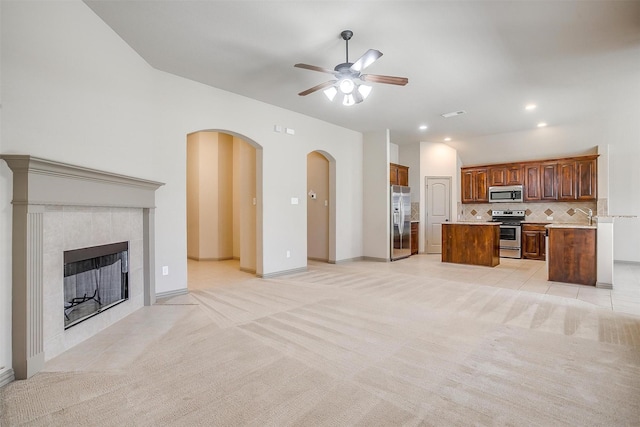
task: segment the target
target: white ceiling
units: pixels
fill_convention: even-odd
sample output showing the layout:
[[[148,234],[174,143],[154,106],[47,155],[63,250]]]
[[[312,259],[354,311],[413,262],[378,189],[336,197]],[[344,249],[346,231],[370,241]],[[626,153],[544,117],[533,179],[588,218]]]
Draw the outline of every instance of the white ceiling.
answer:
[[[85,0],[88,5],[154,68],[362,132],[391,129],[393,143],[403,144],[424,141],[442,141],[448,135],[454,143],[482,136],[533,129],[540,120],[552,126],[578,123],[597,114],[606,93],[607,82],[640,77],[640,1],[250,1],[139,1]],[[350,28],[355,34],[348,47],[351,63],[371,47],[385,54],[367,69],[367,73],[409,77],[407,87],[375,84],[369,99],[350,108],[328,101],[320,91],[302,98],[297,93],[330,79],[330,75],[292,67],[299,62],[330,68],[345,60],[345,44],[339,33]],[[445,120],[440,114],[463,109],[468,114]],[[531,101],[539,105],[535,112],[525,112],[524,106]],[[418,125],[428,124],[428,131],[419,131]]]

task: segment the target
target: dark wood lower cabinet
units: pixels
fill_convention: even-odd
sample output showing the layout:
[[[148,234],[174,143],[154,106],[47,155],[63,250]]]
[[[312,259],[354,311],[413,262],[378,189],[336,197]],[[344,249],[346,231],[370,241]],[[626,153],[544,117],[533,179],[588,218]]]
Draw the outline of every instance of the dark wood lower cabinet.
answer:
[[[539,224],[522,224],[522,255],[523,259],[546,260],[546,227],[545,229],[546,224],[541,223]]]
[[[419,234],[419,223],[417,222],[412,222],[411,225],[411,255],[418,254],[419,250],[419,242],[418,238]]]
[[[597,278],[596,273],[597,260],[596,255],[596,228],[555,228],[548,228],[549,234],[548,269],[548,280],[553,281],[580,284],[595,286]]]
[[[442,223],[442,262],[446,262],[489,266],[493,267],[500,263],[499,253],[500,249],[500,232],[498,223]]]

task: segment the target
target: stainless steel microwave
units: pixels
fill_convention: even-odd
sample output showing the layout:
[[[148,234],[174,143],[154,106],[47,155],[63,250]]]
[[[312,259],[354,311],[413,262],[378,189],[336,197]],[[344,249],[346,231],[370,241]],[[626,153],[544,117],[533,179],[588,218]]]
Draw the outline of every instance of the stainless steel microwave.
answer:
[[[489,187],[489,203],[508,202],[523,202],[523,185],[515,185],[513,186],[495,186]]]

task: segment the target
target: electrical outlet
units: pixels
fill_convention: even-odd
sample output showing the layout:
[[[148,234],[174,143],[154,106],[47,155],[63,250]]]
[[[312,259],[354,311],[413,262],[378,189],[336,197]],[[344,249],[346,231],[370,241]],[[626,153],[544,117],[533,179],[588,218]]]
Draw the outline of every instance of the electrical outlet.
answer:
[[[163,266],[162,269],[162,274],[163,276],[167,276],[169,273],[169,271],[168,266]]]
[[[482,218],[482,216],[476,216],[477,221],[478,220],[481,220]]]
[[[286,252],[286,258],[290,258],[291,257],[291,253],[288,249]]]
[[[553,220],[553,216],[548,216],[545,218],[549,221],[552,221]]]

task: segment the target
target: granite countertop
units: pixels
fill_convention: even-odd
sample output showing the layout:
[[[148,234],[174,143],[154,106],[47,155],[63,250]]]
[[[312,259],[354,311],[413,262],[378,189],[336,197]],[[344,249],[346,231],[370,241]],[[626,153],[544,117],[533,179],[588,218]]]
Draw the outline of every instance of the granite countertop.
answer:
[[[552,223],[547,225],[546,224],[546,228],[569,228],[590,229],[597,229],[597,225],[591,225],[579,223]]]
[[[473,221],[457,221],[455,222],[449,222],[449,224],[473,225],[499,225],[502,223],[500,222],[493,222]],[[446,222],[443,224],[447,224]]]
[[[528,220],[521,221],[521,224],[545,224],[543,225],[551,224],[554,222],[552,221],[537,221],[529,220]]]

